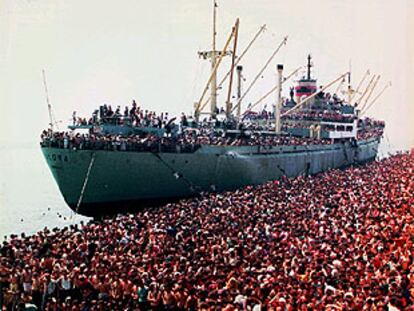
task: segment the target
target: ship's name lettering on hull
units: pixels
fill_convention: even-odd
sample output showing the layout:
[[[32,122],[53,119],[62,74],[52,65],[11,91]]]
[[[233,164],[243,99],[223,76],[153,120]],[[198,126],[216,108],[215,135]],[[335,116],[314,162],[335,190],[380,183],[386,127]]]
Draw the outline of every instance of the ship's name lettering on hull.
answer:
[[[48,154],[47,157],[48,160],[56,162],[57,161],[64,162],[68,162],[68,156],[64,155],[56,154]]]

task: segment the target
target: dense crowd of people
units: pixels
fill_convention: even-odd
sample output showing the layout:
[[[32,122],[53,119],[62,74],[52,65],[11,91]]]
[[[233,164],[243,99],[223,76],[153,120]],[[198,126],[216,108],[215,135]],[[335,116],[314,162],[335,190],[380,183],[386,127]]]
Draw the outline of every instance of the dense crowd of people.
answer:
[[[175,136],[159,136],[154,134],[140,135],[120,135],[82,134],[78,133],[74,135],[69,132],[52,132],[44,131],[41,136],[41,146],[69,149],[88,150],[134,151],[139,152],[177,152],[181,153],[188,152],[194,152],[203,145],[228,146],[271,146],[292,145],[296,146],[300,145],[331,144],[332,140],[289,136],[262,135],[254,133],[248,136],[238,137],[223,136],[218,132],[214,132],[210,129],[201,129],[199,130],[187,131]]]
[[[383,133],[383,128],[381,127],[371,127],[373,128],[368,128],[362,131],[358,131],[357,135],[357,139],[360,140],[366,140],[368,139],[382,137]]]
[[[103,105],[94,111],[90,119],[79,118],[73,113],[73,126],[90,125],[90,134],[75,134],[67,132],[56,132],[44,131],[41,136],[41,145],[62,148],[126,151],[173,152],[193,152],[203,145],[230,146],[263,146],[333,144],[332,140],[325,135],[308,135],[312,137],[299,137],[295,136],[302,128],[306,134],[314,121],[346,122],[354,122],[354,115],[340,113],[340,109],[344,105],[329,94],[319,94],[319,100],[314,103],[316,109],[304,109],[291,113],[283,118],[282,129],[291,135],[286,136],[262,135],[256,133],[251,135],[228,136],[223,135],[223,130],[240,129],[251,132],[274,131],[274,124],[272,124],[273,114],[265,109],[258,113],[248,110],[242,117],[242,123],[232,122],[236,120],[210,120],[206,119],[195,124],[194,119],[182,113],[176,125],[176,118],[170,118],[167,113],[162,113],[158,116],[155,112],[142,109],[133,99],[130,110],[127,106],[122,110],[119,105],[115,110],[109,105]],[[366,118],[358,121],[358,134],[356,139],[367,139],[382,136],[384,126],[383,122]],[[147,134],[115,134],[100,132],[100,127],[105,124],[118,125],[125,125],[133,131],[139,129],[144,132],[149,129],[157,129],[163,132],[157,133],[151,131]],[[323,125],[321,131],[334,131],[327,125]],[[343,129],[353,128],[348,126]]]
[[[377,137],[382,137],[384,130],[385,126],[385,122],[380,120],[376,120],[369,118],[363,118],[365,119],[360,119],[358,120],[358,124],[359,130],[357,134],[357,139],[360,140],[364,140]]]
[[[335,141],[326,138],[302,137],[291,135],[274,135],[259,133],[272,130],[265,124],[259,125],[243,124],[244,128],[239,135],[226,135],[224,130],[219,128],[217,129],[209,124],[201,125],[197,128],[188,127],[188,122],[184,114],[181,118],[185,126],[180,126],[180,130],[174,132],[168,131],[161,133],[143,132],[139,134],[113,134],[96,132],[91,129],[88,134],[84,134],[69,132],[61,132],[43,131],[41,135],[41,145],[45,147],[51,147],[69,149],[80,149],[103,150],[121,151],[170,152],[194,152],[203,145],[228,146],[263,146],[300,145],[331,144]],[[358,121],[358,140],[382,137],[384,126],[384,122],[367,118]],[[282,128],[283,131],[287,131],[293,128],[306,129],[306,125],[284,122]],[[173,123],[166,121],[167,127]],[[325,131],[329,129],[324,127]]]
[[[313,121],[336,122],[342,122],[351,123],[357,118],[352,115],[345,115],[338,112],[332,111],[325,111],[311,110],[305,111],[307,110],[301,110],[303,111],[298,111],[290,113],[284,117],[281,117],[285,120],[304,121]]]
[[[368,128],[384,128],[385,126],[385,122],[381,120],[377,120],[367,117],[366,117],[358,120],[358,127],[363,128],[361,129]]]
[[[113,110],[111,105],[104,104],[94,111],[89,119],[78,117],[75,110],[72,116],[72,125],[76,126],[85,125],[95,125],[107,123],[116,125],[120,125],[124,124],[136,127],[150,127],[161,128],[166,126],[171,120],[168,115],[168,112],[164,112],[159,115],[154,111],[144,110],[133,100],[130,108],[126,105],[123,112],[119,104],[115,110]]]
[[[9,310],[24,310],[25,306],[45,310],[261,310],[414,310],[414,154],[403,153],[360,167],[330,171],[314,176],[291,179],[285,178],[254,187],[250,186],[238,191],[202,195],[197,198],[184,200],[157,208],[145,208],[134,214],[127,214],[62,229],[44,230],[32,236],[14,236],[3,242],[0,251],[0,302]]]
[[[155,111],[145,110],[138,105],[134,99],[130,108],[126,105],[123,110],[119,105],[114,109],[109,105],[104,104],[94,111],[89,119],[78,117],[76,111],[72,115],[72,126],[110,124],[119,125],[126,125],[136,127],[145,127],[164,128],[177,118],[169,118],[168,112],[163,112],[158,115]],[[291,113],[283,118],[287,120],[306,121],[318,121],[343,122],[352,122],[356,117],[348,114],[342,114],[339,109],[343,106],[337,100],[333,101],[329,93],[327,95],[323,94],[323,101],[318,101],[315,105],[318,109],[302,109]],[[259,112],[252,111],[248,108],[242,116],[242,121],[274,120],[274,112],[266,110],[266,106]],[[186,126],[188,125],[187,121],[190,117],[182,113],[181,115],[180,124]],[[218,114],[225,114],[224,108],[216,110]],[[202,123],[212,122],[212,120],[204,119]],[[283,106],[282,112],[289,110]]]
[[[325,145],[332,144],[334,140],[320,138],[300,137],[289,135],[265,135],[254,133],[244,137],[238,137],[224,136],[217,133],[211,134],[207,134],[202,131],[192,131],[173,136],[166,137],[153,134],[142,135],[88,134],[74,134],[70,132],[52,132],[44,131],[41,135],[41,145],[45,147],[51,147],[68,149],[87,150],[135,151],[136,152],[175,152],[181,153],[188,152],[194,152],[203,145],[226,146],[282,146]],[[358,132],[358,140],[381,137],[383,133],[383,128],[379,127],[373,127]]]

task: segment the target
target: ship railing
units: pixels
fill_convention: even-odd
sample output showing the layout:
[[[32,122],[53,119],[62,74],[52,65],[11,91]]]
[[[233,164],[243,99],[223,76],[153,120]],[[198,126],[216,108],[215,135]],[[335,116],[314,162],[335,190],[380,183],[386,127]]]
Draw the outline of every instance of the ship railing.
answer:
[[[102,124],[121,125],[132,125],[132,118],[119,115],[116,115],[108,117],[103,117],[100,119],[100,123]]]
[[[40,142],[41,147],[76,150],[101,150],[105,151],[138,152],[168,153],[193,153],[198,150],[201,146],[200,144],[185,144],[175,143],[169,144],[158,142],[149,142],[144,143],[138,142],[128,142],[96,141],[88,141],[75,142],[67,140],[53,139],[45,139]]]
[[[344,118],[337,118],[339,119],[333,118],[328,118],[324,117],[318,118],[319,117],[301,116],[296,116],[298,117],[292,116],[288,116],[283,119],[286,121],[294,121],[298,122],[305,121],[318,121],[327,122],[346,123],[352,123],[355,119],[354,117]]]

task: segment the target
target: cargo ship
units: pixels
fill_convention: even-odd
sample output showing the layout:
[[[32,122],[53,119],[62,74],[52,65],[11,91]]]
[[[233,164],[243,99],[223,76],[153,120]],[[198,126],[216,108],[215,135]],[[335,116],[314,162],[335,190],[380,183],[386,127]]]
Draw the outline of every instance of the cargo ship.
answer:
[[[96,216],[134,209],[209,192],[231,191],[247,185],[256,185],[281,178],[315,174],[331,169],[361,164],[376,158],[384,126],[383,122],[364,117],[365,110],[371,103],[367,98],[372,92],[373,78],[364,92],[351,89],[350,72],[345,73],[324,87],[319,87],[311,71],[312,64],[310,54],[307,61],[305,74],[290,91],[290,98],[282,98],[282,86],[288,79],[283,74],[283,64],[276,65],[280,80],[273,90],[276,95],[272,105],[272,111],[253,112],[254,105],[249,105],[244,113],[240,112],[244,95],[241,91],[242,74],[241,55],[237,53],[238,19],[234,25],[225,46],[221,51],[217,51],[215,45],[215,16],[216,4],[214,7],[213,50],[199,53],[200,57],[211,60],[211,74],[201,97],[194,107],[194,114],[190,116],[182,115],[179,120],[143,110],[134,102],[122,112],[119,106],[116,110],[106,105],[100,106],[89,120],[75,117],[67,132],[54,132],[52,119],[49,128],[42,133],[41,150],[66,203],[76,212],[88,216]],[[225,78],[230,81],[227,99],[223,108],[218,109],[217,92],[222,83],[217,84],[217,70],[223,57],[232,57],[231,67]],[[339,95],[327,93],[327,89],[335,83],[344,83],[348,77],[347,99],[341,99]],[[231,87],[233,79],[237,81],[237,88],[233,91]],[[209,112],[204,113],[203,109],[209,103]],[[211,97],[205,98],[209,89]],[[228,49],[232,41],[234,48]]]

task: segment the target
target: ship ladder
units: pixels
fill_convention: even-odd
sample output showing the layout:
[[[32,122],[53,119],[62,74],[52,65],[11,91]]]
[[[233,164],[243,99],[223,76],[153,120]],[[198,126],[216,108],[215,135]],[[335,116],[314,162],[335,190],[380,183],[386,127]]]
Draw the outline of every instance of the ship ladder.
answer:
[[[81,204],[86,188],[88,182],[92,167],[94,163],[95,159],[95,153],[92,153],[92,155],[88,168],[81,191],[76,207],[76,214],[78,214],[78,210]]]
[[[349,164],[349,160],[347,150],[346,145],[347,144],[343,143],[343,150],[345,158],[342,165],[340,166],[343,166],[343,164],[347,164],[345,165]]]

